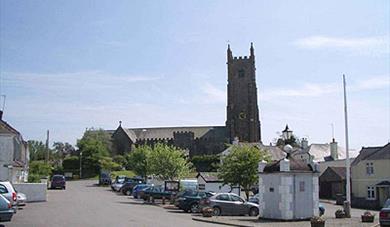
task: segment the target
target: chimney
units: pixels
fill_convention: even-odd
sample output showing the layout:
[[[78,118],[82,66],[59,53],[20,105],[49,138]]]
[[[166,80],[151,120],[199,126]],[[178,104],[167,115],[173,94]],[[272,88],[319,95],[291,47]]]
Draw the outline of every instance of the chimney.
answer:
[[[301,145],[302,149],[304,149],[304,150],[308,148],[308,142],[307,138],[302,138]]]
[[[333,137],[331,144],[330,142],[330,154],[333,159],[334,160],[338,160],[338,144]]]
[[[280,172],[289,172],[290,170],[290,162],[289,160],[285,158],[284,160],[283,158],[280,162]]]
[[[3,112],[4,111],[0,110],[0,120],[2,120]]]

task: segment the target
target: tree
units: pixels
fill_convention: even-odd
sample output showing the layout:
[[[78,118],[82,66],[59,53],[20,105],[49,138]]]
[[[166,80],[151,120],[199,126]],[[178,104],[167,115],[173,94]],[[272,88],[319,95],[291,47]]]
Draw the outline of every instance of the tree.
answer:
[[[108,157],[102,157],[99,161],[101,171],[102,170],[112,171],[121,170],[121,166],[118,163],[114,162],[113,162],[112,158]]]
[[[149,157],[152,151],[151,147],[146,145],[142,145],[137,147],[130,153],[126,156],[127,162],[126,168],[134,171],[135,174],[142,177],[146,180],[147,176],[148,175],[150,171],[149,167],[148,162]]]
[[[97,175],[101,169],[102,162],[99,161],[105,157],[108,157],[111,145],[110,138],[108,134],[102,129],[97,130],[93,129],[88,129],[84,134],[82,138],[77,142],[77,146],[82,154],[82,166],[83,176],[87,177]]]
[[[255,146],[245,145],[232,145],[231,150],[229,154],[223,158],[222,164],[220,165],[219,172],[218,176],[223,179],[223,183],[232,186],[238,185],[244,189],[247,198],[249,198],[249,192],[251,188],[258,180],[258,163],[262,160],[271,161],[270,157],[267,152],[262,150]]]
[[[112,160],[112,161],[116,163],[122,167],[125,167],[127,165],[127,161],[125,157],[121,155],[115,155]]]
[[[29,139],[28,144],[30,155],[30,159],[31,161],[40,160],[44,160],[45,158],[46,151],[46,147],[44,143],[42,141],[30,140]]]
[[[190,172],[191,167],[191,163],[187,161],[184,155],[184,151],[177,148],[176,147],[161,143],[157,143],[153,147],[148,159],[147,158],[148,162],[150,173],[154,175],[158,178],[162,180],[176,180],[186,175]]]
[[[31,182],[39,182],[42,177],[46,177],[51,175],[52,171],[52,167],[48,164],[44,163],[44,161],[30,161],[29,166],[29,177],[28,181]]]

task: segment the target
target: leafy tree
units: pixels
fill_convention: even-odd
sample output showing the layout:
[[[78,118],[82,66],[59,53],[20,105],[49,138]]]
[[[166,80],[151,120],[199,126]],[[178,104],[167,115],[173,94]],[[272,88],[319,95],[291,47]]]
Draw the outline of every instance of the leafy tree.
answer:
[[[63,161],[62,165],[64,170],[67,171],[72,171],[79,170],[80,164],[80,162],[79,157],[75,156],[69,156],[71,157],[66,157]]]
[[[121,170],[121,166],[119,164],[112,161],[112,158],[108,157],[103,157],[99,160],[100,168],[100,169],[105,170],[112,171],[117,170]]]
[[[158,178],[162,180],[172,180],[179,179],[189,173],[191,168],[191,163],[187,161],[184,155],[184,151],[181,150],[173,146],[170,146],[166,144],[159,143],[153,146],[148,159],[148,163],[150,171],[150,173],[154,175]]]
[[[121,155],[115,155],[112,160],[116,163],[122,167],[125,167],[127,163],[127,161],[125,157]]]
[[[37,160],[44,160],[45,158],[46,152],[46,148],[45,144],[42,141],[30,140],[29,139],[28,144],[30,155],[30,160],[34,161]]]
[[[105,163],[99,161],[104,158],[109,156],[111,144],[109,135],[101,129],[97,130],[89,129],[84,134],[82,138],[77,142],[77,146],[82,154],[82,165],[83,177],[85,176],[87,177],[96,175],[101,169],[101,165]]]
[[[45,164],[44,161],[30,161],[29,166],[29,177],[28,181],[31,182],[39,182],[40,178],[50,176],[52,172],[52,166],[51,168],[50,164]]]
[[[271,161],[270,157],[267,152],[262,150],[255,146],[245,145],[232,145],[230,153],[224,157],[219,169],[219,177],[223,180],[224,184],[227,184],[231,186],[238,185],[244,189],[247,198],[249,198],[249,192],[251,188],[258,180],[258,163],[262,160]]]
[[[196,155],[191,158],[191,162],[193,163],[197,170],[197,171],[210,172],[215,172],[220,161],[220,159],[219,155]]]
[[[137,147],[130,153],[126,156],[127,162],[126,168],[134,171],[136,175],[143,177],[146,181],[146,178],[150,171],[148,163],[148,160],[152,151],[151,147],[146,145],[142,145]]]

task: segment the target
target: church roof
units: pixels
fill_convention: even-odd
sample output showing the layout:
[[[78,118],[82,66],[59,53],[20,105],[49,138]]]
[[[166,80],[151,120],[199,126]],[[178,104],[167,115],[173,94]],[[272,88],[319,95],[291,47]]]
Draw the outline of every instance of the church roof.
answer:
[[[191,126],[187,127],[166,127],[144,128],[122,128],[129,138],[134,142],[137,140],[160,139],[174,139],[174,133],[188,132],[194,134],[194,139],[199,138],[213,138],[224,139],[226,136],[226,130],[225,126]]]

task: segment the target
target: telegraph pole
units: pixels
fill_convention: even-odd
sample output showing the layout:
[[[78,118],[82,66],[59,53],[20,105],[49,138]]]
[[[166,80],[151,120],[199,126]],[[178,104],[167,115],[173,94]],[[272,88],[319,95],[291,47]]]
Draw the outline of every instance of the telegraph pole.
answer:
[[[47,130],[46,146],[46,152],[45,159],[45,163],[48,163],[49,161],[49,130]]]
[[[346,162],[345,160],[346,168],[346,202],[344,202],[344,209],[347,216],[348,217],[350,217],[351,201],[351,195],[350,188],[351,190],[350,181],[350,166],[349,151],[349,147],[348,128],[348,123],[347,106],[346,87],[346,83],[345,76],[343,73],[343,78],[344,98],[344,104],[345,124],[345,135],[346,155]]]

